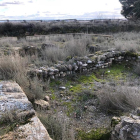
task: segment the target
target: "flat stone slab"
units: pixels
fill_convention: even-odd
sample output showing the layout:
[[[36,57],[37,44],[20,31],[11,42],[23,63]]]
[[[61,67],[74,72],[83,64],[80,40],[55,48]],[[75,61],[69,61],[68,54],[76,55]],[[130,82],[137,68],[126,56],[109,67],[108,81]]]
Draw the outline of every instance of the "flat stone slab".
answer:
[[[0,121],[2,121],[6,114],[12,114],[14,111],[14,119],[20,124],[21,119],[22,119],[27,122],[23,125],[17,125],[14,129],[14,130],[9,132],[6,134],[2,136],[0,136],[0,139],[5,140],[11,140],[15,139],[26,140],[35,140],[33,139],[40,140],[52,140],[49,136],[48,132],[47,131],[36,115],[32,105],[30,101],[27,98],[27,97],[21,88],[17,83],[10,81],[1,81],[0,84]],[[10,115],[9,119],[11,117]],[[28,121],[25,120],[29,119],[28,120]]]
[[[31,118],[30,122],[24,125],[22,125],[18,127],[16,127],[16,128],[13,132],[9,132],[9,133],[3,136],[0,136],[0,139],[5,140],[52,140],[49,136],[48,132],[47,131],[40,121],[37,116],[35,116]]]
[[[6,81],[2,81],[1,83],[0,81],[0,120],[2,116],[2,115],[6,113],[7,112],[14,112],[17,117],[19,113],[27,112],[28,110],[29,114],[31,112],[35,112],[31,103],[27,98],[27,97],[21,88],[17,83],[13,82]]]

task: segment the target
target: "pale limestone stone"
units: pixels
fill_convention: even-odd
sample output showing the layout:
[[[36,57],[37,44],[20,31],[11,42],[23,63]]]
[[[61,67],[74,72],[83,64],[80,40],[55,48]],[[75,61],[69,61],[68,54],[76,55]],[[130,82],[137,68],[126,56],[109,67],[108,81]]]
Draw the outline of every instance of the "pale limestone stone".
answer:
[[[39,108],[44,110],[48,110],[50,106],[48,102],[40,99],[41,100],[35,100],[34,105],[35,103],[35,106]]]
[[[135,117],[135,119],[130,117],[123,116],[122,118],[121,116],[121,122],[115,126],[114,130],[112,131],[111,140],[140,140],[140,119],[139,119]]]
[[[3,120],[6,115],[6,118],[9,117],[10,121],[12,122],[17,121],[20,125],[20,121],[28,122],[27,124],[16,126],[16,128],[14,128],[14,130],[3,136],[0,136],[0,139],[5,140],[12,140],[16,139],[25,140],[35,140],[33,139],[40,140],[52,140],[49,136],[47,131],[40,121],[37,117],[34,110],[32,105],[27,98],[25,94],[18,84],[14,82],[8,81],[4,81],[0,82],[0,121],[1,119]],[[29,122],[27,120],[27,119],[31,121]],[[11,114],[14,113],[14,116]],[[7,116],[8,114],[9,116]]]

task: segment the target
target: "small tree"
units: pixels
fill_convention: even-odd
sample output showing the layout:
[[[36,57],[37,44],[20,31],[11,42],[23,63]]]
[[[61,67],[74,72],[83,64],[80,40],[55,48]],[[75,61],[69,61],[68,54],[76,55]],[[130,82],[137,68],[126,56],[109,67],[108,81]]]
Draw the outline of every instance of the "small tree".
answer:
[[[136,20],[140,19],[140,0],[119,0],[122,5],[122,9],[121,14],[126,18],[132,20]]]

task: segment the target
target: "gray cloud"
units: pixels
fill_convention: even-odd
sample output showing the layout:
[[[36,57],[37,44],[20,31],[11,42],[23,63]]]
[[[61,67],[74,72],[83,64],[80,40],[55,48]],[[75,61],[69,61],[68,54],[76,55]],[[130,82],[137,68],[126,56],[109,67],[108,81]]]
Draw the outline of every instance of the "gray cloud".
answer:
[[[0,15],[0,18],[3,19],[18,20],[52,20],[56,19],[54,20],[58,19],[56,20],[63,19],[73,19],[84,20],[99,19],[109,19],[114,18],[112,19],[117,18],[122,18],[121,14],[120,13],[120,12],[115,10],[114,12],[106,11],[100,11],[96,12],[86,13],[82,15],[78,15],[62,14],[58,13],[56,14],[52,14],[48,11],[42,13],[46,14],[43,16],[40,15],[42,14],[38,11],[37,13],[30,15],[14,16],[9,16],[5,17],[2,15]]]
[[[33,1],[31,0],[29,0],[28,3],[33,3]]]
[[[52,13],[50,11],[46,11],[42,13],[48,14]]]
[[[68,18],[72,18],[71,17],[78,19],[105,19],[118,18],[122,18],[121,14],[120,14],[116,12],[102,11],[97,12],[87,13],[86,13],[82,15],[77,16],[67,15]]]
[[[6,6],[6,4],[2,3],[1,2],[0,6]]]
[[[13,1],[15,2],[6,2],[0,3],[0,7],[1,6],[13,5],[17,5],[22,4],[24,3],[17,1]]]

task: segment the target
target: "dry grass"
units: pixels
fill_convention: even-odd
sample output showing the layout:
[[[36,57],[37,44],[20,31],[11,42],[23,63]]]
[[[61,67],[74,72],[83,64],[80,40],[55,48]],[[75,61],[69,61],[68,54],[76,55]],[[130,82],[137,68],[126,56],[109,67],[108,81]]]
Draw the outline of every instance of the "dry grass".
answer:
[[[49,134],[53,140],[75,140],[75,135],[73,129],[72,127],[71,129],[70,123],[71,125],[70,120],[66,115],[61,113],[62,112],[59,112],[52,116],[53,115],[48,115],[42,112],[38,111],[38,116],[41,121],[46,128]]]
[[[77,40],[74,40],[74,39],[70,41],[66,44],[65,51],[68,57],[69,56],[73,57],[76,56],[86,56],[88,54],[88,50],[86,49],[87,43],[86,41],[81,39]]]
[[[134,109],[140,106],[140,97],[139,86],[135,86],[131,87],[125,84],[126,85],[120,86],[122,85],[112,86],[106,85],[103,87],[98,95],[100,103],[100,107],[104,110],[109,112],[110,111],[114,112],[119,110],[122,111],[128,111],[132,109]]]
[[[140,63],[138,63],[134,68],[134,72],[139,76],[140,76]]]
[[[41,81],[40,81],[37,79],[33,79],[31,80],[27,75],[28,66],[31,62],[29,61],[31,60],[30,57],[22,57],[18,55],[4,55],[0,56],[0,75],[1,80],[13,80],[17,82],[23,89],[27,96],[28,96],[29,100],[34,101],[35,98],[39,98],[39,99],[43,97],[43,92],[44,94],[43,87],[41,85]],[[46,88],[47,87],[47,83],[45,83]]]
[[[40,40],[35,42],[33,41],[29,41],[22,39],[15,42],[10,42],[13,47],[13,45],[17,46],[22,47],[29,45],[40,47],[44,43],[51,42],[55,43],[60,42],[64,42],[64,47],[60,48],[60,46],[56,47],[51,47],[47,48],[41,52],[42,56],[40,57],[36,55],[31,57],[27,56],[22,57],[18,55],[0,55],[0,73],[1,79],[7,80],[12,79],[16,81],[23,89],[28,96],[29,100],[34,101],[35,98],[42,98],[49,85],[40,80],[36,78],[31,80],[27,75],[27,71],[29,63],[34,63],[38,65],[53,65],[59,61],[64,61],[68,57],[80,56],[81,57],[85,56],[89,53],[86,48],[87,45],[92,44],[99,44],[103,50],[111,48],[115,48],[119,50],[127,50],[140,51],[140,37],[138,33],[125,33],[121,34],[119,33],[114,35],[114,40],[109,39],[101,37],[102,38],[96,37],[92,38],[92,37],[83,36],[78,38],[72,36],[64,35],[60,36],[56,35],[57,36],[51,36],[42,41]],[[140,92],[138,85],[132,86],[125,84],[123,86],[119,85],[114,86],[104,85],[101,90],[97,95],[99,99],[99,104],[101,109],[108,112],[110,111],[114,112],[118,111],[128,111],[135,108],[140,106]],[[62,112],[56,113],[52,117],[43,113],[39,113],[39,117],[51,136],[55,140],[75,140],[75,132],[74,132],[69,118]],[[81,103],[88,101],[91,96],[89,92],[84,92],[80,94],[81,101],[78,105],[79,107],[75,110],[78,115],[80,115],[76,118],[80,118],[81,114]],[[13,120],[13,115],[11,116],[8,115],[8,119]],[[43,86],[45,87],[45,91],[43,91]],[[138,67],[137,72],[139,72],[139,65]],[[4,42],[0,42],[4,45],[5,46]]]
[[[26,72],[27,65],[29,64],[29,61],[27,57],[23,57],[25,58],[18,56],[20,55],[1,55],[0,58],[0,72],[1,78],[5,80],[9,79],[13,79],[17,76],[15,75],[21,74],[25,74]]]
[[[44,60],[50,63],[57,63],[57,61],[61,61],[65,60],[66,56],[65,51],[64,53],[64,49],[61,49],[57,47],[51,47],[49,48],[48,48],[44,50],[40,53],[42,53],[42,56],[43,60]]]
[[[0,123],[13,123],[15,121],[16,117],[15,114],[16,116],[15,110],[11,110],[9,111],[8,109],[6,110],[5,111],[0,118]]]

